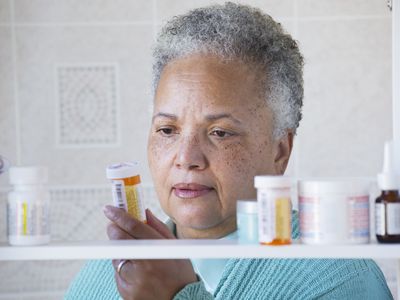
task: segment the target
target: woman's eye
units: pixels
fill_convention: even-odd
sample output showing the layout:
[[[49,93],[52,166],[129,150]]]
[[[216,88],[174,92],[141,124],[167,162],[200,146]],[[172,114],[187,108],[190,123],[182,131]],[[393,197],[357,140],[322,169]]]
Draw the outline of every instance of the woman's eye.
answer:
[[[173,134],[174,133],[174,129],[169,127],[163,127],[165,128],[160,128],[155,131],[158,133],[160,133],[165,136],[169,136]]]
[[[232,133],[222,130],[216,130],[218,129],[211,131],[211,135],[213,135],[219,138],[225,138],[233,135],[232,134]]]

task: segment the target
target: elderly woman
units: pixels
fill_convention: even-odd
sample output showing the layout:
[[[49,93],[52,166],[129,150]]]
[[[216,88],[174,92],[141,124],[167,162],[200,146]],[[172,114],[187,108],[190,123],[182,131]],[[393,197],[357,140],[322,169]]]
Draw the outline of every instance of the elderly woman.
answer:
[[[108,230],[109,239],[208,239],[235,238],[236,224],[236,199],[254,198],[256,194],[253,185],[254,176],[261,174],[284,174],[290,155],[294,136],[300,120],[303,94],[302,68],[303,60],[296,43],[272,18],[255,9],[245,6],[228,3],[194,10],[171,20],[161,31],[154,52],[154,110],[148,144],[149,165],[162,208],[170,218],[171,230],[147,210],[147,225],[132,218],[120,209],[107,206],[104,213],[111,221]],[[381,271],[372,260],[282,259],[231,259],[226,260],[161,260],[93,261],[86,265],[72,284],[66,296],[67,299],[117,299],[120,295],[125,299],[326,299],[392,299]],[[294,213],[293,224],[293,238],[298,236],[297,219]]]

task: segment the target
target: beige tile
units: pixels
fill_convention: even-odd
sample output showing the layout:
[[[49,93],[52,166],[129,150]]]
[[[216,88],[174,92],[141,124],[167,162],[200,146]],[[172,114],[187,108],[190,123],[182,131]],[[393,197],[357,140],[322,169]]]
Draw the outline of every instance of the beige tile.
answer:
[[[11,28],[7,26],[0,26],[0,106],[0,155],[1,155],[9,159],[14,165],[17,161],[16,127],[15,106],[13,81],[14,69],[12,55],[12,49]],[[0,186],[5,186],[8,182],[8,173],[0,175]]]
[[[378,61],[391,59],[391,21],[387,19],[371,19],[369,20],[350,20],[342,21],[338,20],[314,21],[304,21],[300,20],[298,24],[298,32],[301,49],[306,58],[306,64],[311,65],[327,62],[337,59],[343,61],[344,66],[348,62],[357,59],[367,62],[373,59]]]
[[[138,0],[134,1],[126,0],[103,1],[93,0],[86,1],[72,0],[53,1],[51,0],[15,0],[15,19],[17,23],[46,22],[66,22],[70,23],[77,22],[128,22],[147,21],[151,22],[153,18],[153,6],[152,1],[146,0]]]
[[[157,0],[157,21],[162,23],[168,20],[172,17],[176,15],[185,13],[192,9],[207,6],[213,4],[221,4],[227,2],[222,0],[215,1],[209,0],[198,0],[194,1],[178,0],[171,1]],[[233,2],[245,4],[259,8],[265,12],[278,20],[282,18],[289,18],[293,17],[294,13],[293,8],[293,0],[286,0],[282,1],[276,0],[249,0],[245,1],[235,1]]]
[[[391,137],[391,83],[390,22],[383,20],[362,20],[342,22],[318,22],[300,23],[299,32],[300,40],[306,60],[305,75],[305,96],[304,117],[299,132],[300,143],[299,152],[299,171],[301,176],[374,176],[381,170],[383,142]]]
[[[12,0],[0,0],[0,24],[5,23],[5,24],[9,23],[11,19],[10,16],[11,11],[10,6],[10,1]]]
[[[149,181],[146,156],[147,136],[150,118],[148,112],[152,100],[150,95],[152,27],[145,25],[136,26],[88,27],[21,27],[17,29],[17,40],[21,117],[22,164],[42,164],[50,167],[50,184],[87,184],[106,183],[105,168],[110,163],[128,160],[138,160],[142,162],[144,181]],[[119,67],[118,81],[119,85],[120,111],[119,116],[121,141],[120,146],[112,147],[91,147],[61,148],[56,146],[56,114],[57,94],[55,86],[55,66],[60,63],[86,64],[91,63],[110,63],[117,63]]]
[[[387,6],[387,1],[375,0],[363,1],[365,0],[353,0],[349,1],[341,0],[317,0],[319,1],[311,0],[294,0],[297,1],[298,12],[298,15],[300,18],[305,17],[330,17],[335,16],[339,17],[360,16],[385,16],[390,17],[391,13]]]

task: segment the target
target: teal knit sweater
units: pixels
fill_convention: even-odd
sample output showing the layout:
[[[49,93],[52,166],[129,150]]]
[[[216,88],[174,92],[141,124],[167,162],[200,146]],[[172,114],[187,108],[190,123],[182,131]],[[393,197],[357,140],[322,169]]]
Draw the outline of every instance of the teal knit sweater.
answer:
[[[361,259],[230,259],[225,268],[219,283],[213,295],[208,292],[201,281],[189,284],[175,295],[174,300],[204,300],[219,299],[223,300],[232,299],[248,300],[267,299],[377,299],[393,299],[382,273],[374,261]],[[106,260],[88,261],[75,279],[66,294],[65,299],[103,300],[120,299],[114,279],[114,270],[110,260]],[[297,218],[293,218],[293,237],[297,238],[298,234]]]

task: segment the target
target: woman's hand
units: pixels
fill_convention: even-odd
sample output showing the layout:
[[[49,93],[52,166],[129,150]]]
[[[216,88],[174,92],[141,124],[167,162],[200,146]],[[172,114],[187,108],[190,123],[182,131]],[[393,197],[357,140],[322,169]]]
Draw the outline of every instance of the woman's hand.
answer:
[[[128,260],[122,267],[119,274],[115,271],[115,277],[119,293],[125,300],[130,299],[172,299],[176,293],[189,283],[196,282],[197,278],[195,274],[190,260],[185,260]],[[104,209],[105,216],[112,221],[107,228],[107,232],[109,239],[113,240],[126,239],[175,239],[174,235],[170,232],[166,225],[158,219],[147,209],[146,212],[147,224],[133,218],[121,209],[111,206],[106,206]],[[113,265],[116,271],[121,260],[113,260]]]

